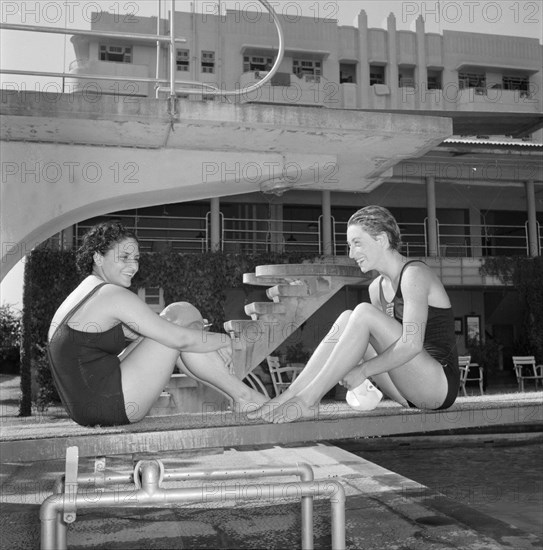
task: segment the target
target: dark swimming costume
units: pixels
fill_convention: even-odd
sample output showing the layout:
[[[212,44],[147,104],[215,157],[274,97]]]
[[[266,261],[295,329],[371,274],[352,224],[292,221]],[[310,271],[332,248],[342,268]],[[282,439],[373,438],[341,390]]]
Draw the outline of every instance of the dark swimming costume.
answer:
[[[445,400],[438,410],[450,407],[454,402],[458,394],[460,379],[460,371],[458,365],[458,358],[454,328],[454,318],[452,308],[439,308],[432,306],[428,306],[428,317],[425,329],[424,342],[424,349],[443,366],[448,384],[448,392]],[[404,303],[401,290],[401,282],[404,270],[410,264],[414,262],[421,262],[421,260],[413,260],[406,263],[401,272],[397,291],[391,303],[387,302],[384,297],[382,286],[383,278],[380,279],[380,299],[381,305],[386,314],[395,318],[398,322],[403,323],[403,311]]]
[[[79,424],[85,426],[106,426],[128,424],[121,380],[120,362],[117,356],[126,346],[125,337],[120,323],[105,332],[85,332],[72,329],[67,323],[77,310],[106,283],[102,283],[93,288],[65,317],[53,334],[48,345],[48,355],[55,384],[62,402],[70,417]]]

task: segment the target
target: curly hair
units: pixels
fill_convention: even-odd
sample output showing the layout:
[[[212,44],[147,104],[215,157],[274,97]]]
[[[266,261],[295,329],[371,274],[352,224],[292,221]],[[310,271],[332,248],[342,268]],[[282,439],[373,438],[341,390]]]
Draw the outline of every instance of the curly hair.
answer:
[[[371,205],[360,209],[352,215],[348,222],[347,226],[355,225],[359,225],[370,235],[374,237],[383,232],[387,234],[389,240],[390,248],[399,252],[402,245],[400,230],[396,221],[388,209],[375,205]]]
[[[116,244],[128,238],[132,238],[138,242],[138,240],[134,233],[125,228],[120,222],[114,221],[106,221],[98,224],[90,228],[88,232],[83,236],[82,243],[76,254],[76,266],[80,273],[84,275],[88,275],[92,273],[94,262],[94,253],[97,252],[103,255]]]

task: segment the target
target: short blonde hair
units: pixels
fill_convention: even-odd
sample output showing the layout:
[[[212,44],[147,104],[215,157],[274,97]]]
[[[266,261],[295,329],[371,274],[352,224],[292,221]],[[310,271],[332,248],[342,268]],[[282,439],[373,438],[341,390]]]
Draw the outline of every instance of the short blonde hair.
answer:
[[[395,219],[388,209],[375,205],[370,205],[360,209],[351,216],[348,222],[347,226],[356,225],[360,225],[370,236],[375,237],[381,233],[387,234],[389,240],[390,248],[399,252],[402,245],[400,230],[398,225]]]

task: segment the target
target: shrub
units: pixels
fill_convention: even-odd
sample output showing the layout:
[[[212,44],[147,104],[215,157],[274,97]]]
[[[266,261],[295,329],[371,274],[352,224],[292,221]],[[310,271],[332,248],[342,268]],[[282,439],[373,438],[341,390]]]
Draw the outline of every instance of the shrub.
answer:
[[[20,353],[21,331],[21,317],[20,312],[15,311],[11,306],[3,304],[0,308],[0,371],[4,374],[17,374],[20,370]]]

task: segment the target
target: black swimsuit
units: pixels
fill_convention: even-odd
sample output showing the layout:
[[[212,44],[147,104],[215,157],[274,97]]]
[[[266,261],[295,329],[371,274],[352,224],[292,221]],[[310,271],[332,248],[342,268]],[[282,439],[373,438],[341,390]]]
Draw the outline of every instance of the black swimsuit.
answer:
[[[85,332],[72,329],[67,323],[79,307],[107,283],[102,283],[93,288],[65,317],[53,334],[48,345],[48,355],[55,384],[62,402],[70,417],[80,425],[89,426],[99,425],[106,426],[128,424],[122,387],[119,353],[127,346],[121,323],[103,332]]]
[[[448,390],[445,402],[437,409],[444,409],[450,407],[454,402],[458,394],[460,375],[454,327],[454,318],[452,308],[439,308],[432,306],[428,306],[428,317],[425,329],[424,342],[424,349],[443,366],[448,384]],[[413,260],[406,263],[401,272],[397,290],[392,302],[387,302],[384,297],[382,286],[383,279],[381,276],[379,289],[380,293],[379,299],[384,312],[388,315],[395,318],[398,322],[403,323],[403,311],[404,303],[401,290],[401,282],[404,270],[409,264],[420,260]]]

